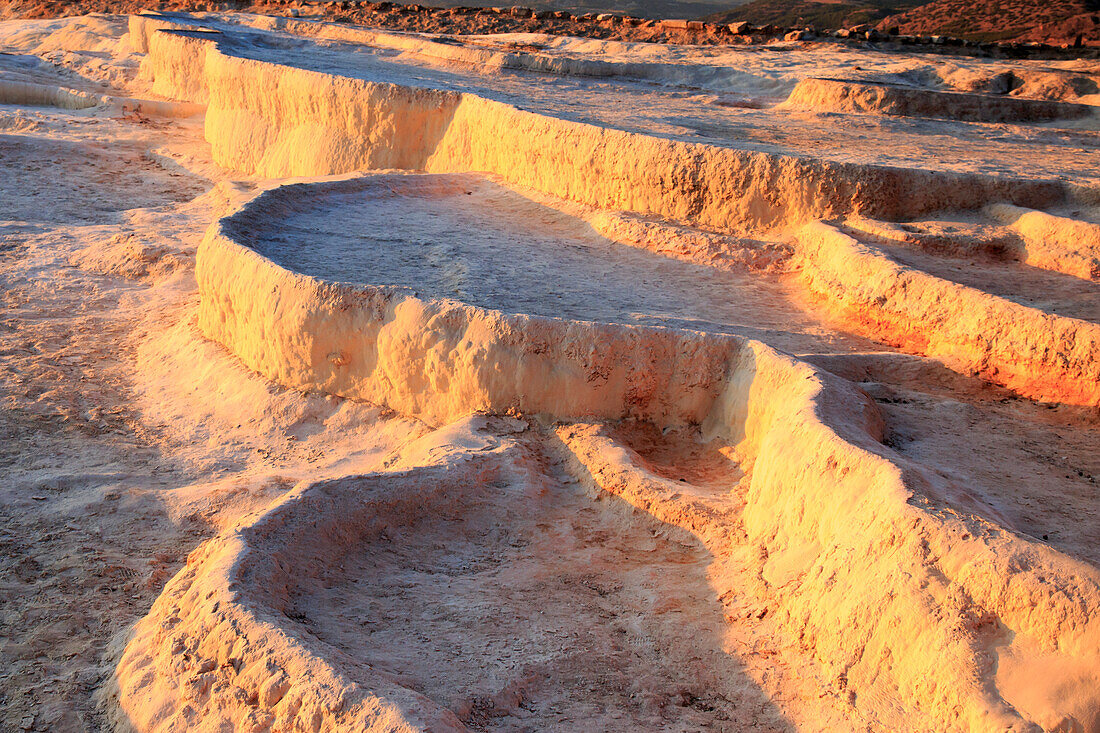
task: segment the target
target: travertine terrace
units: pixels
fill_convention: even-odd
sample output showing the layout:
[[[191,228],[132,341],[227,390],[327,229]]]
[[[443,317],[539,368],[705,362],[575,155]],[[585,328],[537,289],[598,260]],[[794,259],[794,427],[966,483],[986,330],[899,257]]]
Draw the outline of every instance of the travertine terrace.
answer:
[[[0,335],[4,483],[0,716],[13,730],[492,731],[1100,731],[1100,67],[1094,60],[1004,61],[799,41],[702,46],[616,42],[532,34],[477,36],[401,33],[301,17],[234,13],[149,14],[0,22],[0,273],[5,307]]]

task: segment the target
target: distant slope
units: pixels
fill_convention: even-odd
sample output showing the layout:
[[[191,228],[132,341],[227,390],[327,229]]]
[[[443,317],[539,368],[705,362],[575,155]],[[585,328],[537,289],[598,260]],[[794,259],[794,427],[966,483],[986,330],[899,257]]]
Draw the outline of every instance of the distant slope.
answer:
[[[616,13],[648,18],[696,19],[737,6],[746,0],[525,0],[505,3],[500,0],[393,0],[398,5],[416,2],[424,6],[437,7],[465,6],[483,7],[520,5],[538,10],[564,10],[578,14],[591,12],[602,13]],[[215,5],[229,6],[239,9],[270,4],[264,0],[0,0],[0,19],[51,17],[82,14],[89,12],[125,13],[144,9],[179,10],[212,9]],[[292,0],[292,7],[301,7],[301,3]],[[326,0],[312,0],[319,4]]]
[[[1084,41],[1100,41],[1100,0],[935,0],[935,1],[886,18],[879,22],[879,28],[899,27],[902,34],[919,35],[944,35],[983,40],[1033,40],[1054,43],[1073,42],[1077,34],[1081,34]]]
[[[754,0],[735,8],[710,15],[707,19],[716,22],[732,22],[745,20],[758,25],[770,24],[787,27],[810,26],[820,29],[833,29],[869,23],[874,24],[891,14],[903,12],[920,4],[924,0],[840,0],[831,2],[810,0]]]
[[[566,10],[574,13],[597,12],[612,12],[640,17],[693,19],[705,16],[738,4],[738,0],[674,0],[527,0],[523,2],[503,3],[498,0],[421,0],[422,4],[446,6],[452,5],[493,6],[518,4],[540,10]],[[416,0],[403,0],[410,3]]]

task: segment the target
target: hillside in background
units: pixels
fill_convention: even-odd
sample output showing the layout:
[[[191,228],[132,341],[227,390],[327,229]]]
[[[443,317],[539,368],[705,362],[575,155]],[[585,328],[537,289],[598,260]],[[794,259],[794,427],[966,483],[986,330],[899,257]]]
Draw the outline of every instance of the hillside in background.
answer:
[[[1056,45],[1076,42],[1079,38],[1086,45],[1100,44],[1100,0],[936,0],[927,4],[917,0],[840,0],[836,2],[820,2],[813,0],[754,0],[710,14],[706,19],[716,22],[748,21],[758,25],[770,24],[787,27],[810,26],[820,29],[848,28],[867,23],[883,31],[894,29],[905,35],[927,36],[940,35],[983,41],[1037,41]]]
[[[821,31],[870,25],[884,32],[895,30],[906,36],[946,36],[982,41],[1037,41],[1057,45],[1072,44],[1079,39],[1085,46],[1100,46],[1100,0],[881,0],[675,0],[527,0],[522,5],[537,11],[567,11],[575,15],[590,13],[612,13],[642,18],[703,20],[719,24],[747,21],[758,26],[770,25],[782,28],[812,27]],[[0,18],[29,18],[77,15],[89,12],[126,12],[152,8],[184,10],[190,9],[239,8],[269,4],[271,0],[84,0],[0,0]],[[480,7],[509,6],[496,0],[419,0],[423,7]],[[306,4],[325,5],[338,11],[356,3],[307,0]],[[500,32],[504,29],[482,28],[481,32]]]
[[[1054,43],[1073,42],[1079,34],[1084,42],[1100,40],[1100,0],[935,0],[935,1],[883,19],[879,24],[880,28],[898,27],[901,33],[911,35],[944,35],[981,40],[1015,40]]]
[[[567,11],[575,14],[592,13],[611,13],[648,18],[698,19],[720,12],[727,12],[744,0],[527,0],[521,3],[502,3],[498,0],[418,0],[421,5],[429,7],[484,7],[520,5],[541,11]],[[212,8],[220,6],[240,9],[264,4],[263,0],[0,0],[0,19],[51,17],[77,15],[89,12],[135,12],[142,9],[179,10]],[[399,4],[415,0],[395,0]],[[318,5],[328,0],[313,0]]]
[[[707,19],[716,22],[733,22],[745,20],[758,25],[770,24],[787,27],[810,26],[820,29],[844,28],[869,23],[874,24],[888,16],[906,11],[920,4],[920,0],[863,0],[832,2],[817,2],[813,0],[755,0],[737,7],[710,15]]]
[[[647,18],[679,18],[690,19],[701,18],[725,10],[739,3],[726,0],[529,0],[521,5],[539,10],[563,10],[575,13],[598,12],[608,12]],[[492,6],[503,4],[497,0],[478,0],[457,2],[453,0],[429,0],[423,4],[430,5],[449,6],[459,4],[475,6]]]

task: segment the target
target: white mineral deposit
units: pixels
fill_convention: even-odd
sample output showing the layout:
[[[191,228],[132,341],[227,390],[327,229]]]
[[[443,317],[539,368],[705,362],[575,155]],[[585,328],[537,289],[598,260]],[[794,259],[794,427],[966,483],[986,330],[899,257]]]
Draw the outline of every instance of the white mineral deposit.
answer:
[[[259,11],[162,12],[0,20],[0,731],[193,731],[1018,731],[1100,733],[1100,61],[1082,57],[1020,58],[828,39],[687,44],[520,32],[481,34],[389,29],[333,19],[302,4]]]

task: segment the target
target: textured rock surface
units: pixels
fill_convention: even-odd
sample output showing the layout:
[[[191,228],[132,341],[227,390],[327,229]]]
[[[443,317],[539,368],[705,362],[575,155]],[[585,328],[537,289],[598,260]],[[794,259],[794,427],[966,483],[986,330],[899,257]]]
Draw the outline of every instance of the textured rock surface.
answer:
[[[873,113],[901,116],[928,117],[991,123],[1012,122],[1038,122],[1091,116],[1095,110],[1088,105],[1014,97],[934,91],[891,84],[873,84],[834,79],[808,79],[798,83],[785,104],[793,108],[827,112],[854,113]]]
[[[915,715],[935,726],[995,730],[1029,720],[1048,728],[1070,719],[1092,726],[1099,633],[1091,609],[1100,604],[1100,579],[1095,570],[986,523],[945,511],[928,500],[942,480],[881,447],[881,419],[864,395],[836,379],[753,342],[509,316],[362,286],[329,285],[283,270],[230,238],[229,231],[247,240],[244,218],[211,229],[198,256],[203,328],[254,367],[285,384],[377,401],[440,424],[474,410],[541,413],[555,420],[637,418],[664,429],[698,423],[705,434],[735,448],[748,482],[741,506],[694,478],[686,484],[656,475],[600,427],[566,426],[558,431],[570,463],[591,485],[692,534],[718,554],[732,542],[753,548],[756,593],[767,600],[778,620],[822,664],[843,678],[843,689],[870,702],[863,710],[883,725],[903,725]],[[186,703],[171,696],[175,683],[161,672],[179,655],[162,635],[157,642],[134,641],[134,655],[162,655],[150,678],[126,691],[136,672],[120,666],[123,707],[140,707],[146,694],[165,700],[165,714],[178,715]],[[830,261],[809,249],[838,239],[852,248],[860,246],[837,231],[817,224],[801,237],[798,256],[815,263]],[[349,703],[323,703],[323,729],[338,728]],[[235,720],[245,709],[218,702],[219,720]],[[861,272],[832,247],[832,255],[849,264],[836,268],[864,282]],[[278,720],[296,707],[260,707]],[[1048,674],[1042,682],[1025,670],[1038,662]],[[156,611],[145,623],[152,629],[163,625]],[[873,255],[856,251],[858,262],[878,262]],[[396,695],[401,710],[420,710]],[[718,583],[719,594],[739,591]],[[900,710],[877,702],[896,699]]]
[[[1025,261],[1033,266],[1065,273],[1089,280],[1100,281],[1100,225],[1090,222],[1055,216],[1042,212],[1023,209],[1006,204],[992,204],[987,209],[992,217],[1010,226],[1021,235],[1025,243]]]
[[[1035,399],[1091,406],[1100,404],[1097,350],[1100,345],[1100,324],[1049,314],[902,266],[829,225],[817,223],[809,225],[799,234],[798,259],[806,285],[824,301],[843,312],[843,317],[875,332],[882,340],[935,356],[959,371],[976,373]]]
[[[22,729],[297,730],[1100,730],[1100,579],[1095,485],[1099,478],[1094,227],[1098,216],[1094,118],[1037,125],[792,109],[781,100],[804,78],[852,74],[852,85],[896,84],[1095,103],[1088,66],[975,61],[935,66],[918,56],[788,45],[780,53],[528,36],[428,37],[225,13],[0,23],[0,87],[23,94],[0,110],[0,194],[0,278],[6,314],[0,331],[2,614],[0,698]],[[102,103],[72,110],[62,89]]]
[[[858,213],[890,219],[906,218],[945,208],[972,208],[994,198],[1042,208],[1064,195],[1059,184],[837,163],[700,145],[606,129],[537,114],[473,95],[409,88],[311,72],[228,55],[218,49],[216,33],[207,38],[161,31],[165,22],[143,16],[131,16],[131,36],[139,48],[150,48],[143,68],[159,93],[209,103],[205,126],[218,164],[265,176],[307,176],[336,174],[367,168],[412,168],[438,172],[476,170],[499,174],[506,182],[588,205],[692,221],[730,232]]]

